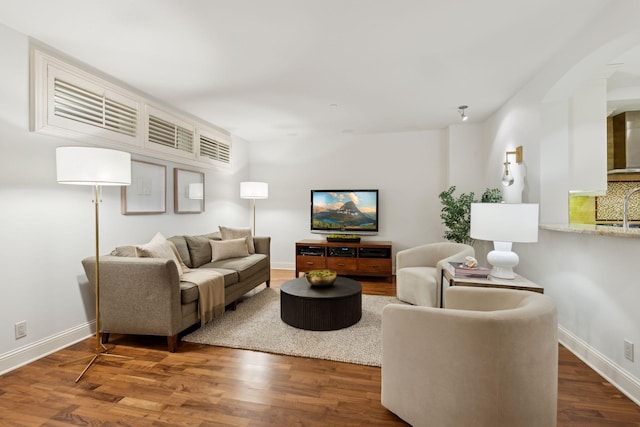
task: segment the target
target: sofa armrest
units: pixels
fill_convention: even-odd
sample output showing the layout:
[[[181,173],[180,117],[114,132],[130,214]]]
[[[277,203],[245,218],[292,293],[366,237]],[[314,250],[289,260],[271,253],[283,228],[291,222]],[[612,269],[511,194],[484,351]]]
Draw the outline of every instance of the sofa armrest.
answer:
[[[100,256],[100,311],[101,329],[106,332],[130,334],[142,334],[171,336],[181,331],[182,323],[180,281],[176,263],[168,259],[107,256]],[[91,284],[95,287],[95,257],[89,257],[82,261],[85,272]]]
[[[270,254],[270,243],[271,237],[265,236],[257,236],[253,238],[254,240],[254,244],[256,253],[263,254],[269,256]]]

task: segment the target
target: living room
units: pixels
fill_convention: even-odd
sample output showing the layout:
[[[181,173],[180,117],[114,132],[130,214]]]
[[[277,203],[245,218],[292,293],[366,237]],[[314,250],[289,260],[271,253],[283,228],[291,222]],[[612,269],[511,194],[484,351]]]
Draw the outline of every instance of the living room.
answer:
[[[607,9],[559,44],[552,58],[485,121],[460,123],[456,104],[450,106],[452,122],[443,128],[390,132],[335,131],[330,134],[277,136],[259,143],[232,134],[232,168],[224,171],[205,169],[206,206],[202,214],[175,214],[170,204],[163,215],[121,215],[119,188],[104,188],[101,207],[101,252],[107,252],[119,245],[148,242],[158,230],[166,236],[214,232],[219,225],[249,226],[252,216],[250,205],[239,197],[240,181],[255,180],[269,183],[269,199],[256,201],[256,235],[270,235],[272,268],[293,270],[295,241],[318,236],[309,233],[309,190],[333,188],[377,188],[380,192],[380,232],[373,239],[392,241],[394,252],[429,242],[443,241],[438,194],[453,184],[460,191],[481,193],[486,187],[498,187],[505,152],[523,145],[525,161],[513,171],[526,181],[522,201],[540,203],[540,224],[567,224],[570,151],[568,144],[546,139],[551,109],[542,108],[542,101],[551,99],[557,106],[604,65],[639,43],[635,19],[640,11],[636,1],[602,2]],[[4,61],[0,71],[0,180],[4,208],[1,214],[5,244],[0,292],[0,374],[91,336],[93,290],[87,283],[80,261],[94,252],[91,193],[85,188],[59,185],[56,181],[55,148],[82,143],[29,131],[29,36],[0,23],[0,25],[0,45]],[[623,340],[640,343],[640,313],[635,306],[640,296],[635,269],[636,239],[540,229],[538,243],[514,245],[521,259],[517,272],[542,286],[557,304],[561,342],[636,402],[640,401],[640,366],[624,357]],[[338,114],[344,106],[339,100],[327,99],[325,115]],[[13,327],[19,321],[27,321],[27,337],[16,340]],[[170,170],[182,165],[138,155],[138,159],[162,163]],[[512,187],[503,191],[506,199],[519,197]],[[107,74],[102,64],[89,64]],[[552,123],[563,121],[555,115]]]

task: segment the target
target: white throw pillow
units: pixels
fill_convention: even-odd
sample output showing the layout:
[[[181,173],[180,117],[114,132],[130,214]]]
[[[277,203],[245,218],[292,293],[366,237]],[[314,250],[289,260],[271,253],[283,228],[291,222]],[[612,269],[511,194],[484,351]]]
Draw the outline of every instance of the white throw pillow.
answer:
[[[136,246],[136,252],[139,257],[146,257],[168,259],[172,260],[176,264],[180,278],[182,278],[183,270],[181,266],[182,262],[178,258],[172,248],[170,243],[161,233],[157,233],[150,242],[145,244]]]
[[[246,238],[247,249],[249,254],[255,254],[255,248],[250,228],[234,228],[222,226],[219,226],[219,228],[222,240],[228,240],[242,238]]]
[[[212,251],[212,262],[225,259],[232,258],[245,257],[249,255],[246,242],[246,238],[239,238],[237,239],[223,240],[219,241],[215,240],[210,240]]]

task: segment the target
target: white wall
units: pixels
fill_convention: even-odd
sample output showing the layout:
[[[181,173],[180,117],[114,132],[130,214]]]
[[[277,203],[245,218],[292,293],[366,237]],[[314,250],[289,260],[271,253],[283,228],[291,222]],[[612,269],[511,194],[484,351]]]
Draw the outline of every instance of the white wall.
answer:
[[[95,313],[93,289],[88,286],[80,261],[94,254],[94,220],[91,188],[87,187],[56,184],[55,150],[57,146],[74,144],[61,139],[28,132],[28,69],[28,38],[0,24],[0,50],[3,56],[0,71],[0,233],[2,240],[0,255],[0,373],[88,335]],[[219,225],[249,226],[249,203],[239,198],[239,183],[248,177],[248,143],[234,138],[233,145],[234,169],[223,172],[204,170],[206,179],[206,205],[204,214],[173,214],[172,176],[174,167],[185,167],[167,162],[134,157],[167,165],[167,213],[158,215],[125,216],[120,213],[120,187],[105,187],[100,212],[101,252],[109,252],[115,245],[147,242],[158,230],[168,237],[175,234],[199,234],[215,231]],[[14,323],[27,320],[28,336],[17,341],[14,337]]]
[[[542,231],[536,244],[514,244],[514,250],[521,255],[517,272],[542,285],[557,304],[562,342],[596,369],[616,384],[634,400],[640,403],[640,357],[631,363],[623,357],[623,339],[640,344],[640,311],[637,306],[640,296],[640,288],[636,265],[640,240],[549,231]],[[606,63],[640,42],[633,17],[640,16],[640,4],[621,3],[572,40],[568,41],[561,52],[546,67],[487,122],[487,130],[493,163],[497,166],[501,161],[499,154],[516,142],[523,145],[527,172],[527,186],[524,201],[541,203],[542,220],[557,219],[566,223],[567,214],[569,149],[567,100],[571,93],[571,82],[565,76],[573,76],[573,89],[581,86],[600,72]],[[558,96],[556,81],[563,85],[563,94]]]
[[[310,233],[310,189],[324,189],[379,188],[380,233],[364,239],[392,240],[394,252],[420,244],[442,240],[443,228],[439,217],[441,205],[437,194],[447,188],[445,163],[447,146],[445,130],[367,135],[339,135],[318,139],[291,138],[266,144],[251,143],[251,179],[269,182],[269,199],[257,201],[257,234],[269,234],[272,238],[272,265],[283,268],[295,268],[295,241],[310,238],[319,239],[323,236]],[[475,190],[483,191],[479,185]]]

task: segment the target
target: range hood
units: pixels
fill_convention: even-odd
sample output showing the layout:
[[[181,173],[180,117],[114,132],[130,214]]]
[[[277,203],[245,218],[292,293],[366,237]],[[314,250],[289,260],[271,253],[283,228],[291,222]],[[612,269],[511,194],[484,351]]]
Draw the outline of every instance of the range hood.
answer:
[[[628,111],[612,117],[613,137],[613,148],[612,152],[613,160],[613,169],[608,171],[608,174],[625,173],[640,173],[640,111]]]

